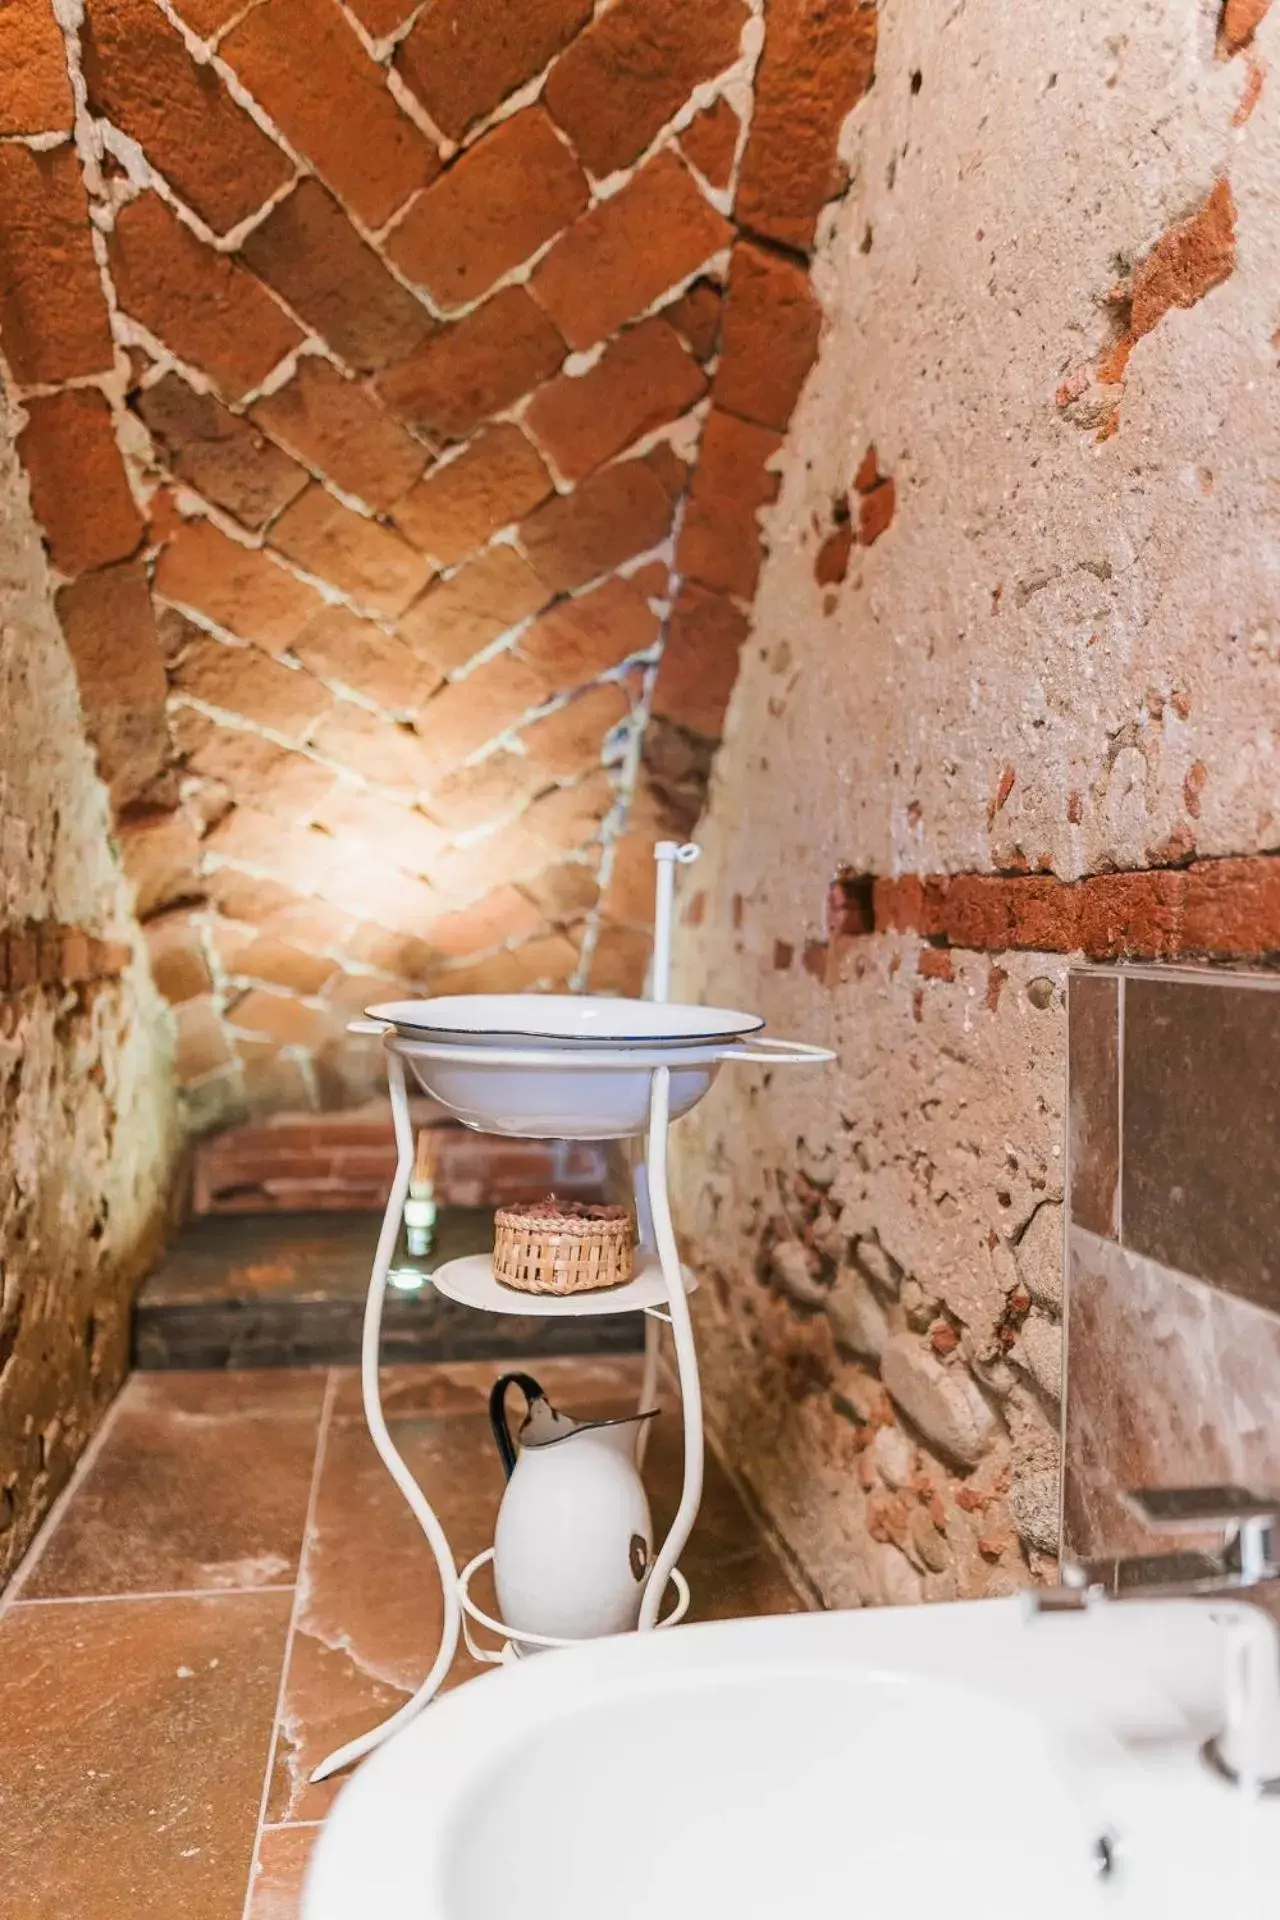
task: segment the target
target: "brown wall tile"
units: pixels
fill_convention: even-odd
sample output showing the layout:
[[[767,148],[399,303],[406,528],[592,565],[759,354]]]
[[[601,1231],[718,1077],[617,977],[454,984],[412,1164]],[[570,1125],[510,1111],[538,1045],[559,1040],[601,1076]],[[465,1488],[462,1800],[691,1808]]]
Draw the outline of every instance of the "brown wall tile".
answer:
[[[1068,1240],[1069,1347],[1064,1466],[1064,1551],[1077,1556],[1169,1549],[1169,1540],[1148,1535],[1121,1504],[1121,1492],[1131,1487],[1223,1483],[1280,1486],[1280,1433],[1275,1418],[1275,1384],[1280,1375],[1280,1319],[1076,1228]]]
[[[1260,1305],[1280,1312],[1280,1184],[1276,1176],[1276,1143],[1280,1135],[1280,989],[1224,977],[1220,980],[1130,979],[1125,983],[1122,1237],[1126,1246]]]
[[[1104,1235],[1116,1232],[1119,1149],[1118,1024],[1119,983],[1117,978],[1073,972],[1069,981],[1068,1153],[1071,1215],[1077,1224]]]

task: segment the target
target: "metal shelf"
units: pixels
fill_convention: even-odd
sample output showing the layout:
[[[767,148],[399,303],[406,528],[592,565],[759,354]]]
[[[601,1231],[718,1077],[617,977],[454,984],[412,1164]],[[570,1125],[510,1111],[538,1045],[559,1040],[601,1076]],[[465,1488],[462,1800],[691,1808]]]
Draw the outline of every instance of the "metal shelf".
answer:
[[[442,1294],[460,1304],[488,1312],[524,1317],[550,1318],[611,1315],[668,1306],[668,1291],[660,1263],[655,1254],[640,1258],[635,1278],[623,1286],[593,1292],[563,1295],[525,1293],[505,1286],[495,1279],[490,1255],[478,1254],[446,1261],[429,1278]],[[696,1275],[682,1267],[686,1293],[695,1290]]]

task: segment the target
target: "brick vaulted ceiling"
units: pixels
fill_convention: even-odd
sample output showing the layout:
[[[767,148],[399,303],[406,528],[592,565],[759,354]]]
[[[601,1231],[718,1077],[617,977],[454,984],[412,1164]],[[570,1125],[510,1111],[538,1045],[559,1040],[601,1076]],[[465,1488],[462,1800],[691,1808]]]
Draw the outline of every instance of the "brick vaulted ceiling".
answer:
[[[257,1107],[360,1099],[372,1069],[343,1026],[365,1002],[391,993],[575,985],[637,991],[647,959],[651,840],[692,826],[744,639],[761,556],[759,513],[778,484],[769,469],[818,343],[808,263],[821,206],[840,190],[838,126],[871,80],[876,14],[861,0],[249,0],[89,0],[54,15],[49,0],[0,0],[0,338],[31,494],[158,983],[175,1008],[179,1073],[197,1126]]]

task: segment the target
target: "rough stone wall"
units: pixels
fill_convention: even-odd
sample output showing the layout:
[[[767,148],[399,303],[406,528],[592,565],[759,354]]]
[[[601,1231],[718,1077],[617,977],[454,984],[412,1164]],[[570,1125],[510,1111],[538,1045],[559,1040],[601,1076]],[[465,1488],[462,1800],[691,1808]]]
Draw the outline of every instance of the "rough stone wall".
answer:
[[[343,1036],[353,1010],[412,988],[504,990],[571,983],[634,991],[648,958],[651,839],[691,824],[734,675],[759,562],[757,512],[778,484],[768,470],[816,347],[820,317],[808,270],[818,210],[842,186],[836,136],[871,73],[876,14],[861,0],[394,0],[12,0],[0,19],[8,91],[0,95],[0,326],[11,384],[26,406],[22,452],[156,974],[176,1013],[178,1074],[197,1127],[255,1109],[346,1103],[370,1092],[377,1053]]]
[[[129,1356],[129,1294],[161,1231],[174,1133],[163,1010],[150,984],[125,882],[109,844],[108,804],[86,744],[74,673],[54,617],[46,574],[7,422],[0,418],[0,1165],[5,1169],[0,1199],[0,1589],[123,1376]]]
[[[853,184],[823,225],[815,279],[828,322],[780,459],[781,495],[763,521],[769,549],[716,770],[682,940],[685,992],[765,1011],[774,1030],[838,1047],[836,1068],[727,1078],[678,1134],[682,1216],[707,1280],[699,1296],[710,1408],[730,1453],[825,1599],[847,1605],[1005,1591],[1049,1568],[1056,1541],[1066,964],[1071,955],[1280,959],[1280,333],[1279,15],[1262,1],[1140,0],[1138,5],[901,0],[881,12],[874,81],[843,134]]]

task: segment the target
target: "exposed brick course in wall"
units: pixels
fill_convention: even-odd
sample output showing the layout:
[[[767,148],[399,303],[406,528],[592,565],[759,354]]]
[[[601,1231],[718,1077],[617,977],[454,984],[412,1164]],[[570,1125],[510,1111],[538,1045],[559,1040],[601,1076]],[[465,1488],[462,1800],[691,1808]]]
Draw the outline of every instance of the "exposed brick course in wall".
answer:
[[[646,962],[642,843],[692,825],[748,627],[773,459],[818,345],[806,258],[820,204],[840,186],[835,134],[869,77],[863,20],[854,58],[839,52],[848,22],[824,0],[715,0],[691,14],[667,0],[466,0],[261,0],[247,10],[208,0],[89,0],[77,26],[58,27],[46,0],[21,0],[0,23],[24,76],[0,150],[0,338],[37,514],[60,585],[58,601],[160,985],[173,1003],[190,1119],[203,1128],[279,1098],[360,1099],[379,1069],[343,1032],[366,993],[582,983],[638,991]],[[768,188],[770,125],[799,112],[805,153]],[[626,902],[626,925],[612,932],[600,887],[630,810],[626,870],[606,898]],[[740,167],[754,153],[750,241],[735,218]],[[751,97],[762,42],[769,95],[758,129]],[[811,41],[815,50],[791,99],[786,62]],[[634,754],[652,713],[668,744]]]

